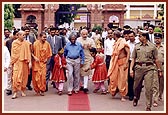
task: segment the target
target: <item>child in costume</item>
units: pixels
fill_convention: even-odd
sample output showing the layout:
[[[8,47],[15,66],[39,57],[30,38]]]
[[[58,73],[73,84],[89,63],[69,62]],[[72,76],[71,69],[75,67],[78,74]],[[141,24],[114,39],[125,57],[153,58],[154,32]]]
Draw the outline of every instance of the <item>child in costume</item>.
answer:
[[[100,89],[102,90],[102,94],[106,94],[106,90],[105,88],[104,81],[108,79],[107,75],[107,71],[106,66],[104,62],[104,58],[103,58],[99,55],[97,55],[97,51],[96,48],[91,48],[90,51],[91,56],[95,59],[94,60],[92,64],[91,63],[90,68],[89,68],[84,71],[87,71],[91,69],[95,69],[94,72],[92,79],[93,82],[95,86],[95,88],[93,92],[95,93]]]
[[[61,48],[58,50],[58,54],[54,57],[54,63],[55,61],[54,67],[52,72],[52,76],[51,80],[55,82],[56,88],[57,90],[58,88],[58,94],[61,95],[62,95],[63,88],[64,84],[65,81],[66,83],[66,77],[65,73],[66,65],[66,60],[64,56],[63,57],[64,50],[65,49]]]

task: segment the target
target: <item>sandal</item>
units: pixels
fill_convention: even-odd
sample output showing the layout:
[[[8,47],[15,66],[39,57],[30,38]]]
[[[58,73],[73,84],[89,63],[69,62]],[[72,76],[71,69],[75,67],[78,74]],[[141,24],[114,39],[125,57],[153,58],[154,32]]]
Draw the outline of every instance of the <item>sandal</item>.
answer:
[[[107,92],[105,91],[103,91],[100,93],[106,95]]]
[[[96,92],[100,89],[94,89],[93,93],[98,93]]]
[[[153,107],[157,107],[158,105],[157,101],[156,103],[155,101],[153,104]]]
[[[17,94],[14,93],[13,97],[12,95],[12,99],[16,99],[17,98]]]
[[[40,95],[43,96],[44,96],[44,92],[40,92]]]
[[[72,95],[72,91],[69,91],[68,94],[70,97]]]
[[[60,91],[59,90],[58,95],[62,95],[62,91]]]

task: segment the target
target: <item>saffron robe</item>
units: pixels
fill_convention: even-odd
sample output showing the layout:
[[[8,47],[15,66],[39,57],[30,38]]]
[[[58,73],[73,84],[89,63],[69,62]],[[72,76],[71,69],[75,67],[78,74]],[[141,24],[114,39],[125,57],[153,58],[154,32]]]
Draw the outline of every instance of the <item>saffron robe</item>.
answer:
[[[26,88],[27,80],[28,80],[29,66],[28,67],[30,60],[31,62],[31,56],[30,45],[31,43],[27,41],[24,40],[24,41],[15,40],[12,44],[11,53],[11,62],[10,62],[13,66],[12,84],[13,91],[16,92],[22,90],[23,92]]]
[[[109,91],[112,95],[115,94],[117,88],[118,88],[121,95],[121,96],[125,96],[127,94],[128,90],[127,77],[128,73],[128,69],[124,70],[124,64],[128,62],[126,62],[126,57],[120,59],[118,58],[121,50],[125,47],[126,47],[130,48],[129,47],[125,39],[121,38],[120,38],[114,43],[113,48],[114,49],[111,57],[110,66],[108,71],[108,75],[110,78],[110,83],[108,89]]]
[[[38,62],[33,59],[32,68],[32,75],[33,87],[35,91],[35,92],[40,93],[40,91],[44,92],[46,89],[46,63],[48,58],[52,56],[52,51],[50,45],[47,41],[45,43],[41,43],[40,40],[36,40],[33,45],[33,52],[34,56],[36,56],[39,60]]]

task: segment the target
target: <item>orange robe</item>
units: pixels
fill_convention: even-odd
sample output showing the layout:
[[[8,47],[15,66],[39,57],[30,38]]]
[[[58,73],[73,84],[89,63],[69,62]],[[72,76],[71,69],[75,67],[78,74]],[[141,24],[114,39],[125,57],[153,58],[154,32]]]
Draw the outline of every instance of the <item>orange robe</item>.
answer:
[[[47,60],[52,54],[51,48],[49,43],[47,42],[46,41],[43,45],[40,41],[41,40],[36,40],[33,45],[33,52],[34,56],[36,56],[39,60],[39,62],[36,62],[33,58],[32,69],[32,75],[33,87],[35,91],[36,92],[40,93],[40,91],[44,92],[46,89],[46,64]]]
[[[50,79],[58,83],[63,82],[65,82],[65,79],[64,68],[61,67],[66,65],[66,60],[63,56],[61,57],[57,54],[54,58],[54,63],[55,61],[54,66],[52,73],[52,78]]]
[[[110,78],[110,83],[108,89],[109,91],[112,95],[115,94],[116,90],[116,88],[118,88],[121,95],[121,96],[125,96],[127,94],[128,90],[127,77],[128,70],[127,68],[124,72],[124,64],[128,62],[126,62],[126,57],[119,59],[118,58],[120,52],[124,47],[128,47],[129,48],[128,44],[127,44],[125,39],[121,38],[120,38],[117,40],[118,41],[114,43],[113,48],[114,49],[112,55],[110,63],[110,66],[108,71],[108,75]]]
[[[23,92],[26,88],[27,80],[28,80],[29,66],[28,67],[30,60],[31,62],[31,56],[30,45],[31,43],[24,40],[25,41],[20,42],[19,40],[15,40],[12,44],[11,53],[11,63],[13,66],[12,85],[13,83],[12,87],[14,92],[22,90]]]
[[[94,60],[94,61],[91,65],[91,69],[95,68],[93,69],[95,69],[94,72],[92,79],[93,82],[95,83],[102,82],[108,79],[107,76],[107,71],[106,66],[104,62],[104,58],[103,58],[99,55],[97,55]]]

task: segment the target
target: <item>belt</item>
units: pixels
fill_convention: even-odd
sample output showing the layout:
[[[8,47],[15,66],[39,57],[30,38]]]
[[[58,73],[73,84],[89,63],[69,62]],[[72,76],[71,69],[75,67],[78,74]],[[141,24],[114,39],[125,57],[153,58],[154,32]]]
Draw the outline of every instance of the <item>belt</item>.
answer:
[[[57,54],[52,54],[52,56],[55,56]]]
[[[151,62],[136,62],[135,64],[142,66],[143,65],[149,66],[150,65],[155,65]]]
[[[69,59],[73,59],[74,60],[79,58],[79,56],[77,57],[68,57]]]

